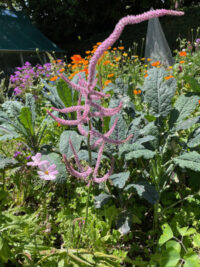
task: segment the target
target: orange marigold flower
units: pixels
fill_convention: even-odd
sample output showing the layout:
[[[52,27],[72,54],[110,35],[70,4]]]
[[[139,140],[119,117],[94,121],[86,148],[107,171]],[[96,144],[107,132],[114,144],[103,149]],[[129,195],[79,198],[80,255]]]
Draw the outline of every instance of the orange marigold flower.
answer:
[[[62,67],[59,71],[60,73],[61,71],[61,73],[65,71],[64,67],[63,69]]]
[[[152,59],[151,58],[147,58],[147,60],[149,63]]]
[[[114,51],[118,49],[116,48],[115,46],[113,49]]]
[[[113,58],[116,60],[114,61],[118,61],[116,62],[120,61],[120,59],[122,58],[118,57]]]
[[[57,121],[57,126],[60,127],[62,125],[58,122]]]
[[[135,88],[133,91],[134,96],[135,95],[139,94],[138,93],[138,92]]]
[[[50,81],[55,81],[59,78],[56,76],[55,76],[51,78]]]
[[[153,67],[156,67],[160,65],[160,61],[156,61],[151,64]]]
[[[56,63],[56,60],[51,61],[54,63]]]
[[[188,54],[187,53],[186,51],[180,51],[179,54],[179,56],[184,57]]]
[[[74,63],[78,63],[81,59],[82,61],[82,57],[79,55],[73,55],[71,58]]]
[[[111,61],[109,60],[107,60],[103,62],[103,65],[107,65],[111,63]]]
[[[146,74],[145,73],[144,78],[148,77],[148,74]]]
[[[164,77],[165,80],[168,80],[175,77],[171,75]]]
[[[200,100],[198,100],[199,105],[200,104]]]
[[[114,75],[115,74],[111,73],[106,76],[109,78],[114,77]]]
[[[102,44],[102,42],[98,42],[95,44],[100,45]]]
[[[125,47],[121,46],[117,48],[120,50],[124,50],[124,48]]]
[[[183,64],[186,62],[183,60],[178,63]]]
[[[57,63],[61,63],[62,61],[63,60],[59,59],[58,58]]]
[[[92,52],[88,50],[89,51],[85,51],[86,54],[90,54]]]
[[[141,90],[139,88],[138,93],[139,94],[141,94]]]
[[[105,87],[106,86],[113,81],[110,80],[106,80],[104,83]]]

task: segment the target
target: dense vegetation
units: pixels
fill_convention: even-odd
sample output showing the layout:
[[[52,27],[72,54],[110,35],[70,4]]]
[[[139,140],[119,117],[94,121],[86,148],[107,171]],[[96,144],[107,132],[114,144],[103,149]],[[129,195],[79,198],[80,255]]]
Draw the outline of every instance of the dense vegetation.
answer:
[[[11,75],[9,92],[11,96],[1,90],[0,129],[0,265],[8,267],[17,266],[122,266],[198,267],[200,262],[200,224],[199,220],[200,188],[200,64],[200,38],[192,43],[182,39],[176,52],[175,65],[166,67],[159,61],[140,57],[131,50],[126,50],[122,45],[110,47],[109,41],[106,42],[107,50],[103,49],[105,43],[98,42],[91,50],[85,51],[85,57],[75,53],[69,62],[49,57],[49,63],[33,66],[28,62],[23,66],[16,69],[15,73]]]

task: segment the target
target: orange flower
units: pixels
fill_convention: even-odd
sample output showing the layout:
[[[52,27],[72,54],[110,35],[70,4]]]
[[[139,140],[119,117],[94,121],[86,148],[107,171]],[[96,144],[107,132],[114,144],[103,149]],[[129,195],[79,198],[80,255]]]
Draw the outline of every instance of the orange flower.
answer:
[[[58,122],[57,121],[57,126],[60,127],[62,125]]]
[[[59,71],[60,73],[61,71],[61,73],[65,71],[64,67],[63,69],[62,67]]]
[[[180,53],[179,51],[179,56],[184,57],[187,55],[186,51],[181,51]]]
[[[78,63],[81,59],[82,61],[82,57],[79,55],[74,55],[70,58],[72,59],[73,63]]]
[[[114,51],[118,49],[116,48],[115,46],[113,49]]]
[[[59,59],[58,58],[57,63],[61,63],[62,61],[63,60]]]
[[[168,80],[175,77],[171,75],[164,77],[165,80]]]
[[[136,96],[138,92],[135,88],[133,91],[134,96],[135,94]]]
[[[109,78],[114,77],[114,74],[112,73],[110,74],[108,74],[107,77]]]
[[[85,51],[86,54],[90,54],[92,52],[90,51]]]
[[[51,78],[50,81],[55,81],[59,78],[56,76],[55,76]]]
[[[102,42],[98,42],[95,44],[100,45],[102,44]]]
[[[120,59],[122,58],[118,57],[113,58],[116,60],[114,61],[118,61],[116,62],[120,61]]]
[[[139,94],[141,94],[141,90],[139,88],[138,93]]]
[[[145,73],[144,78],[148,77],[148,74],[146,74]]]
[[[123,56],[127,57],[125,56],[128,56],[128,54],[124,52],[123,55]]]
[[[147,58],[147,60],[148,62],[152,60],[151,58]]]
[[[56,60],[51,61],[54,63],[56,63]]]
[[[124,48],[125,47],[121,46],[117,48],[120,50],[124,50]]]
[[[183,64],[186,62],[183,60],[178,63]]]
[[[160,65],[160,62],[158,61],[156,61],[151,64],[153,67],[156,67]]]
[[[198,100],[199,105],[200,104],[200,100]]]
[[[107,65],[111,63],[111,61],[109,60],[107,60],[103,62],[103,65]]]
[[[104,82],[104,86],[106,86],[113,81],[109,80],[107,80]]]

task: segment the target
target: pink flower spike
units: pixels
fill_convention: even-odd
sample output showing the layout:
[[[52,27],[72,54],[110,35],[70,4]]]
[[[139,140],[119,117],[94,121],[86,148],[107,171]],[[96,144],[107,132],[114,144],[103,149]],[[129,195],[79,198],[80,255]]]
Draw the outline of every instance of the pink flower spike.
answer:
[[[69,139],[69,144],[72,151],[73,152],[76,163],[80,171],[83,172],[84,171],[82,166],[79,160],[78,155],[75,150],[71,141],[71,139]]]
[[[54,109],[52,110],[57,111],[61,113],[67,113],[76,111],[77,112],[85,109],[85,106],[80,106],[82,105],[78,106],[73,106],[61,109],[55,108],[56,107],[51,107],[51,109]]]
[[[116,140],[110,139],[104,135],[100,133],[93,130],[91,130],[91,134],[102,139],[104,141],[108,143],[118,145],[124,143],[130,139],[131,139],[133,135],[132,134],[125,139],[123,140]]]
[[[97,183],[101,183],[107,180],[111,175],[113,171],[114,167],[114,158],[112,158],[111,165],[111,167],[107,174],[106,173],[103,177],[99,178],[95,177],[94,176],[93,181]]]
[[[93,115],[91,116],[99,117],[112,116],[118,113],[122,107],[123,105],[123,104],[121,101],[118,107],[112,108],[105,108],[89,100],[88,103],[92,106],[101,111],[99,112],[94,112],[90,113]]]
[[[125,26],[129,24],[136,24],[146,20],[148,20],[152,18],[159,17],[166,15],[170,15],[179,16],[184,15],[184,12],[182,12],[171,10],[159,9],[161,10],[155,10],[146,12],[140,15],[136,15],[135,17],[134,15],[123,17],[125,18],[120,19],[116,26],[114,30],[108,38],[102,42],[102,43],[97,49],[90,61],[89,67],[88,82],[89,86],[92,85],[95,74],[95,67],[99,58],[101,57],[104,52],[105,51],[117,41],[121,34]]]
[[[48,180],[54,180],[56,179],[56,175],[59,173],[56,169],[56,165],[54,164],[50,165],[50,163],[48,162],[46,163],[41,164],[37,167],[39,167],[40,171],[37,172],[41,179]]]
[[[103,152],[104,146],[104,142],[103,142],[99,149],[97,160],[95,168],[93,174],[94,177],[98,176],[97,175],[101,160]]]
[[[45,161],[41,161],[42,154],[41,153],[37,153],[36,155],[31,157],[31,158],[33,161],[32,162],[28,162],[27,165],[30,166],[39,166],[39,164],[44,164],[48,162],[49,161],[43,160]]]
[[[85,105],[84,108],[85,108],[83,113],[82,117],[76,120],[66,120],[59,118],[55,116],[49,111],[47,109],[47,113],[55,120],[59,123],[63,125],[71,126],[78,125],[80,123],[87,121],[88,116],[90,108],[90,106],[89,105]]]
[[[63,158],[67,169],[72,176],[85,180],[86,180],[86,179],[92,172],[93,171],[91,167],[88,166],[88,169],[84,172],[79,172],[77,171],[72,167],[71,166],[65,155],[63,155]]]
[[[60,77],[71,87],[75,90],[82,93],[83,94],[88,94],[88,91],[83,87],[72,82],[66,77],[62,74],[60,74]]]

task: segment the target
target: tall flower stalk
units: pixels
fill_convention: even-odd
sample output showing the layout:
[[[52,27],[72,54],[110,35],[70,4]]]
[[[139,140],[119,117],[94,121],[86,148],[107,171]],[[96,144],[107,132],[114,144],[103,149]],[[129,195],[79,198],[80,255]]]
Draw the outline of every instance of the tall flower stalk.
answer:
[[[100,166],[105,143],[111,143],[109,144],[119,145],[129,140],[133,135],[128,136],[125,140],[114,140],[110,138],[117,124],[117,120],[116,118],[112,126],[107,133],[102,134],[94,129],[92,123],[92,118],[97,117],[103,119],[103,117],[110,117],[116,115],[121,109],[123,105],[121,102],[118,107],[112,108],[106,108],[98,103],[102,103],[103,99],[111,96],[96,90],[95,91],[97,80],[95,76],[96,64],[105,51],[117,41],[126,25],[131,24],[136,24],[149,19],[166,15],[171,15],[180,16],[184,14],[183,12],[162,9],[160,10],[155,10],[143,13],[143,14],[135,16],[127,16],[121,19],[117,24],[114,30],[108,38],[103,41],[94,54],[90,61],[88,71],[88,78],[87,80],[79,76],[79,83],[75,84],[62,74],[60,76],[70,87],[79,92],[79,96],[78,105],[62,109],[52,108],[54,110],[64,113],[77,112],[77,120],[66,120],[56,117],[49,111],[47,111],[50,116],[59,123],[64,125],[71,126],[77,125],[79,133],[87,138],[88,142],[89,164],[85,169],[82,165],[80,161],[71,141],[69,143],[75,159],[77,170],[71,165],[65,155],[63,157],[66,167],[70,174],[89,183],[89,188],[88,192],[90,192],[90,187],[92,182],[99,183],[106,181],[111,176],[114,166],[114,159],[112,159],[110,169],[103,177],[99,177],[98,173]],[[97,148],[98,148],[98,155],[95,168],[92,168],[91,159],[91,150]],[[84,125],[85,124],[89,125],[89,130],[85,130]],[[86,222],[87,220],[88,209],[86,212]],[[82,105],[83,98],[85,103]]]

